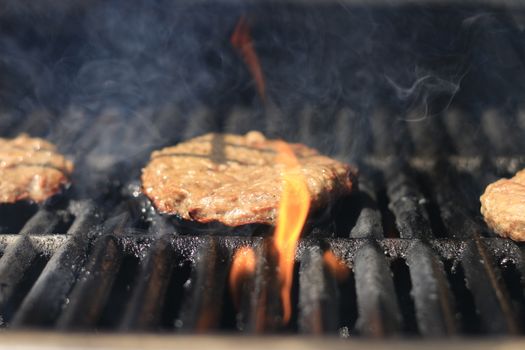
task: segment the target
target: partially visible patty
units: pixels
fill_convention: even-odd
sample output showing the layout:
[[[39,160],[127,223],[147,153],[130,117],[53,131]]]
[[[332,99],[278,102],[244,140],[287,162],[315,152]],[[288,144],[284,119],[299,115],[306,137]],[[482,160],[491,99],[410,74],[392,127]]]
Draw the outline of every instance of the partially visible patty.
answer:
[[[510,179],[501,179],[487,186],[485,192],[481,197],[481,211],[487,224],[500,236],[507,237],[517,241],[525,241],[525,168]]]
[[[40,138],[32,138],[24,133],[13,139],[0,138],[0,203],[13,203],[20,200],[28,200],[36,202],[42,202],[58,192],[62,187],[69,182],[69,177],[73,169],[73,164],[57,152],[54,145]]]
[[[286,166],[276,161],[278,140],[267,140],[261,133],[252,131],[244,135],[210,133],[152,153],[149,164],[142,170],[142,182],[143,190],[160,212],[203,223],[217,221],[229,226],[236,226],[256,223],[275,224],[282,188],[282,173]],[[311,196],[311,209],[315,210],[348,193],[355,187],[356,170],[348,165],[319,154],[316,150],[301,144],[290,144],[298,159]]]

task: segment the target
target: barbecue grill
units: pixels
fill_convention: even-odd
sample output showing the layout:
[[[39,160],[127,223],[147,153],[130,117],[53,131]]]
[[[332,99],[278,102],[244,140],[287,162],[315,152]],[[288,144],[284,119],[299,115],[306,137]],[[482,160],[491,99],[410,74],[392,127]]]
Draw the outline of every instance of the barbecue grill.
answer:
[[[0,206],[0,313],[4,344],[78,346],[79,338],[87,346],[136,346],[164,347],[174,344],[223,347],[237,345],[292,348],[308,344],[297,335],[325,335],[329,338],[312,340],[311,346],[382,348],[388,345],[376,338],[419,339],[429,346],[495,347],[493,336],[520,336],[525,330],[525,246],[491,233],[479,212],[479,197],[488,183],[525,167],[524,58],[523,10],[518,2],[474,1],[460,5],[454,1],[424,4],[346,1],[341,3],[201,2],[196,4],[161,2],[154,4],[91,1],[81,5],[51,5],[46,10],[26,4],[7,6],[0,25],[0,72],[2,111],[0,136],[9,137],[24,132],[49,139],[76,162],[72,186],[41,206],[25,203]],[[291,323],[282,327],[270,227],[229,230],[219,226],[196,226],[157,214],[140,190],[139,175],[151,151],[211,131],[244,133],[255,128],[270,136],[306,144],[360,168],[359,190],[309,219],[296,252]],[[248,70],[227,40],[240,15],[248,17],[267,84],[267,99],[263,102],[257,94]],[[227,285],[234,251],[248,245],[258,257],[254,275],[244,278],[236,301]],[[322,257],[329,251],[349,267],[349,275],[339,280]],[[88,336],[94,331],[108,333],[98,339]],[[459,343],[439,343],[454,335]]]

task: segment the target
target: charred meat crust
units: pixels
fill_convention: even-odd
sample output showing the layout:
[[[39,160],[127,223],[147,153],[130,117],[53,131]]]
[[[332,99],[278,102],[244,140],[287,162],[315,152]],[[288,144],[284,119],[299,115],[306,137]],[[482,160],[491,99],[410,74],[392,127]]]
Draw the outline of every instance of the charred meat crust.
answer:
[[[152,153],[149,164],[142,170],[142,184],[144,193],[149,197],[159,212],[202,223],[207,223],[217,221],[228,226],[237,226],[251,224],[275,224],[277,210],[281,192],[281,176],[284,166],[275,161],[277,140],[268,140],[260,132],[250,132],[244,135],[210,133]],[[356,185],[357,171],[350,166],[320,154],[315,150],[301,144],[290,144],[298,159],[312,198],[311,210],[315,211],[351,191]]]
[[[69,183],[69,177],[73,169],[73,164],[56,151],[56,146],[40,138],[32,138],[24,133],[13,139],[6,139],[0,138],[0,203],[14,203],[21,200],[27,200],[39,203],[44,201],[60,191],[62,187]]]
[[[518,172],[512,179],[501,179],[487,186],[486,190],[480,199],[481,203],[481,211],[488,226],[501,236],[510,238],[517,241],[525,241],[525,169]]]

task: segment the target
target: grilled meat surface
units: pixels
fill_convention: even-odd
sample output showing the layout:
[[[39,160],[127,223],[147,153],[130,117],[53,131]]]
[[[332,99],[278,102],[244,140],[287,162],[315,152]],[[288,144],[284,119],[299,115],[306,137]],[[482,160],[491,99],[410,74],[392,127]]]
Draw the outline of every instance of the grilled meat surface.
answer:
[[[259,132],[253,131],[243,135],[210,133],[152,153],[149,164],[143,169],[142,176],[143,191],[149,197],[159,212],[203,223],[217,221],[229,226],[236,226],[255,223],[275,224],[282,188],[281,175],[286,166],[276,161],[278,140],[268,140]],[[350,166],[320,154],[315,150],[301,144],[290,144],[298,160],[302,171],[306,179],[311,198],[311,209],[315,210],[348,193],[355,187],[356,170]]]
[[[525,241],[525,168],[510,179],[501,179],[489,185],[481,197],[481,211],[487,224],[498,234],[503,237],[508,237],[517,241]]]
[[[28,200],[36,202],[42,202],[57,193],[65,185],[69,182],[69,177],[73,169],[73,164],[62,155],[57,152],[54,145],[40,138],[32,138],[24,133],[13,139],[0,138],[0,203],[13,203],[20,200]]]

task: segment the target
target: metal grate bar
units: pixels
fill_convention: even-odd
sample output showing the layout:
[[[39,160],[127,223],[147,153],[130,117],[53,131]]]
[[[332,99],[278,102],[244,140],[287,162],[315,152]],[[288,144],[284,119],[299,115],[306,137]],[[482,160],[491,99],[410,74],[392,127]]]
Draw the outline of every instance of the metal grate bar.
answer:
[[[410,154],[413,146],[411,142],[406,122],[397,116],[395,112],[382,108],[378,108],[371,113],[370,120],[371,132],[373,136],[373,146],[374,154],[378,156],[389,156],[403,154]]]
[[[408,250],[406,259],[409,267],[412,284],[412,293],[415,305],[418,328],[422,335],[435,337],[455,334],[458,332],[453,299],[442,263],[433,251],[424,243],[419,241],[415,241]]]
[[[240,277],[237,286],[235,286],[236,290],[231,291],[233,301],[236,311],[236,328],[241,331],[254,331],[254,326],[252,322],[254,315],[257,311],[255,301],[256,303],[256,298],[254,298],[255,288],[256,270],[255,273],[246,273]],[[261,258],[263,255],[262,251],[263,245],[256,241],[251,247],[254,251],[256,256],[256,264],[261,264]]]
[[[128,213],[117,216],[110,225],[106,225],[102,234],[95,242],[85,269],[81,274],[77,283],[70,294],[69,303],[58,320],[57,325],[59,329],[84,329],[93,327],[97,322],[108,299],[115,277],[119,270],[122,261],[123,253],[119,245],[117,237],[129,223],[130,219]]]
[[[265,107],[265,112],[264,116],[265,124],[264,130],[268,138],[283,138],[292,142],[297,142],[297,129],[298,125],[295,124],[294,118],[297,111],[290,106],[286,106],[282,108],[270,102],[269,101]]]
[[[413,238],[428,239],[432,237],[432,232],[427,212],[424,206],[427,200],[420,192],[412,178],[409,174],[407,169],[407,165],[403,165],[402,160],[396,159],[386,167],[385,174],[388,197],[390,201],[389,206],[390,210],[394,213],[398,230],[401,238]]]
[[[225,249],[216,239],[210,239],[200,246],[195,257],[195,262],[191,276],[190,283],[187,287],[181,311],[176,323],[182,331],[188,331],[203,332],[218,328],[221,316],[222,306],[222,302],[225,290],[225,286],[230,264],[230,252]]]
[[[17,292],[17,288],[24,277],[33,264],[38,255],[38,251],[34,246],[29,235],[34,234],[47,234],[52,232],[60,220],[57,213],[51,211],[43,208],[36,213],[26,224],[22,229],[17,240],[12,244],[7,247],[0,261],[0,312],[5,319],[10,319],[10,314],[9,305]]]
[[[215,131],[219,131],[219,118],[216,118],[216,115],[213,110],[203,106],[196,110],[191,113],[191,122],[187,124],[185,129],[183,133],[184,139],[187,139],[201,135],[208,132]]]
[[[338,135],[334,133],[333,127],[325,121],[330,120],[337,122],[337,117],[345,116],[342,114],[336,114],[332,107],[328,108],[318,108],[308,104],[299,109],[297,116],[298,140],[300,142],[315,148],[324,154],[334,154],[335,148],[335,144],[338,140]],[[362,133],[366,134],[367,130],[363,128]]]
[[[459,190],[454,190],[453,184],[457,184],[459,180],[455,178],[452,169],[447,169],[439,164],[434,177],[435,189],[439,189],[436,196],[440,205],[443,222],[453,236],[471,238],[468,242],[462,256],[462,263],[465,273],[467,285],[474,297],[478,309],[488,331],[495,333],[515,333],[518,328],[509,301],[505,287],[501,283],[501,278],[498,272],[494,267],[484,246],[479,239],[482,229],[467,211],[468,206],[463,198],[458,194]]]
[[[250,301],[249,305],[250,309],[245,312],[247,316],[244,328],[248,332],[252,333],[275,332],[282,329],[282,319],[283,307],[280,294],[280,284],[277,267],[278,258],[272,240],[267,238],[263,240],[256,248],[257,265],[253,290],[249,294]]]
[[[370,152],[371,144],[371,134],[369,122],[369,118],[365,118],[361,115],[349,108],[341,108],[336,114],[335,138],[336,137],[334,154],[338,158],[347,162],[354,163],[357,159]],[[369,132],[356,132],[357,128],[359,130],[365,130]]]
[[[69,237],[66,241],[51,258],[21,305],[12,322],[11,327],[16,328],[24,326],[49,326],[56,318],[71,288],[76,280],[78,273],[84,262],[89,248],[89,235],[96,221],[97,213],[91,202],[78,203],[76,210],[79,214],[68,232]]]
[[[338,302],[337,286],[335,278],[325,268],[322,255],[321,247],[317,245],[312,245],[302,253],[299,274],[299,317],[298,321],[300,333],[312,334],[335,333],[338,327]]]
[[[480,128],[479,123],[473,120],[472,115],[460,109],[452,108],[443,113],[442,118],[449,136],[458,154],[468,156],[479,156],[487,153],[487,143],[482,141],[483,137]]]
[[[58,213],[51,209],[42,208],[26,223],[22,229],[19,234],[21,235],[38,234],[45,234],[52,233],[54,228],[57,226],[60,221],[60,217]]]
[[[516,128],[511,120],[509,123],[504,121],[511,118],[503,118],[503,114],[509,115],[509,112],[495,109],[486,109],[481,116],[481,124],[486,135],[490,142],[491,147],[490,150],[493,155],[511,155],[518,149],[523,149],[522,135],[516,135]]]
[[[225,132],[232,133],[240,134],[244,134],[252,130],[262,130],[264,126],[262,111],[257,109],[241,107],[233,107],[225,123]]]
[[[183,136],[181,131],[188,128],[187,123],[192,122],[192,118],[189,118],[181,112],[178,106],[174,104],[169,103],[156,110],[154,110],[152,118],[154,119],[148,124],[152,128],[154,133],[158,138],[159,146],[168,146],[179,142]],[[174,132],[174,130],[179,130],[179,132]]]
[[[382,337],[394,334],[400,332],[402,321],[399,306],[397,300],[394,296],[396,295],[389,267],[384,255],[380,252],[377,246],[370,242],[367,242],[357,251],[354,262],[354,268],[358,306],[358,317],[356,328],[361,334],[374,337]]]
[[[499,272],[493,265],[493,259],[482,242],[477,239],[468,242],[462,255],[462,265],[465,272],[467,287],[471,290],[485,327],[491,333],[504,333],[517,334],[519,329],[518,323],[506,289],[502,282],[502,278]]]
[[[451,153],[452,150],[449,148],[451,144],[448,140],[440,118],[433,116],[429,106],[421,106],[421,108],[416,108],[407,114],[405,121],[408,127],[412,141],[414,145],[414,154],[420,156],[434,157],[443,154]]]
[[[121,330],[146,330],[151,329],[157,326],[160,320],[162,309],[174,262],[174,252],[172,248],[169,235],[158,238],[152,245],[137,277],[133,292],[123,319],[120,326]]]
[[[467,210],[468,206],[465,206],[465,201],[461,196],[461,190],[457,188],[458,184],[457,180],[452,177],[454,170],[446,164],[442,162],[438,162],[430,172],[429,177],[432,184],[431,188],[435,190],[433,194],[439,206],[441,218],[447,230],[450,238],[470,238],[480,234],[482,229],[477,222],[472,219],[472,214]]]
[[[350,238],[382,238],[384,234],[380,211],[376,202],[376,198],[377,190],[375,181],[367,179],[365,173],[360,177],[359,191],[353,195],[353,199],[361,205],[356,222],[350,233]]]

